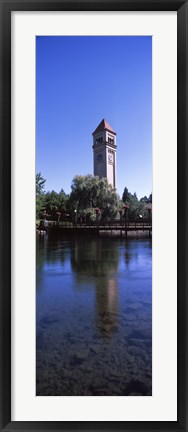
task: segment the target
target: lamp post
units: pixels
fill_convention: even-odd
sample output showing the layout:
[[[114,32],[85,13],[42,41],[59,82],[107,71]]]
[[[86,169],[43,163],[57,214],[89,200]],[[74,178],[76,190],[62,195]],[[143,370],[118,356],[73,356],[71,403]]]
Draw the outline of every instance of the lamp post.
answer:
[[[99,216],[100,210],[101,209],[97,208],[95,210],[96,215],[96,219],[97,227],[99,226]]]
[[[151,218],[152,206],[150,205],[151,206],[147,206],[146,209],[148,212],[148,216],[149,230],[149,237],[151,237],[152,222]]]
[[[127,212],[129,208],[129,205],[124,205],[123,210],[124,208],[124,212],[125,224],[125,235],[127,239]]]
[[[124,207],[123,205],[124,213],[125,223],[125,227],[127,227],[127,212],[129,208],[128,204],[127,206],[126,204]]]
[[[120,225],[122,222],[122,215],[123,211],[121,210],[119,210],[120,218]]]
[[[43,225],[43,227],[47,227],[48,225],[47,217],[49,217],[49,213],[48,215],[46,210],[44,210],[43,213],[43,221],[41,221],[40,225]]]
[[[44,222],[43,223],[45,227],[47,225],[46,220],[47,214],[45,209],[43,213]]]
[[[74,213],[74,219],[75,229],[77,226],[77,211],[75,208]]]
[[[147,206],[146,209],[148,211],[148,215],[149,225],[151,225],[151,217],[152,207],[151,206]]]
[[[59,225],[60,220],[61,212],[56,212],[57,218],[57,224]]]

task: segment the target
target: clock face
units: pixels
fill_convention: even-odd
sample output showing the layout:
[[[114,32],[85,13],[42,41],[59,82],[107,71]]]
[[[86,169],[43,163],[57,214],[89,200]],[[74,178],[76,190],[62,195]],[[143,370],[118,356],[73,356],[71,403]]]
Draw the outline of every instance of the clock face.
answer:
[[[102,154],[100,152],[97,156],[97,161],[100,162],[102,161]]]
[[[108,160],[109,162],[113,162],[113,154],[112,153],[108,153]]]

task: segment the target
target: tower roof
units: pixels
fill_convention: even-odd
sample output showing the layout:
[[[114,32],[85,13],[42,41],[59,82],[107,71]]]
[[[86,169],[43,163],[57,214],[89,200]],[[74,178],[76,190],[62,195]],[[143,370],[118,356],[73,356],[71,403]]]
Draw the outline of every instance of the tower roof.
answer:
[[[116,135],[116,133],[111,127],[108,122],[104,119],[103,119],[95,130],[92,135],[96,134],[96,133],[104,131],[102,130],[107,130],[113,134]]]

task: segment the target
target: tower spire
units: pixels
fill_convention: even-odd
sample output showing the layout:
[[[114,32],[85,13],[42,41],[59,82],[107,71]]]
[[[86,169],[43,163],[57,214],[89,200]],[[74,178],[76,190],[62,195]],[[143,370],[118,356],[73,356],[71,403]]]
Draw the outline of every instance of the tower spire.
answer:
[[[105,119],[102,120],[92,134],[93,136],[93,141],[94,171],[94,175],[96,175],[100,178],[106,177],[111,185],[116,189],[116,147],[117,149],[116,142],[116,133]]]

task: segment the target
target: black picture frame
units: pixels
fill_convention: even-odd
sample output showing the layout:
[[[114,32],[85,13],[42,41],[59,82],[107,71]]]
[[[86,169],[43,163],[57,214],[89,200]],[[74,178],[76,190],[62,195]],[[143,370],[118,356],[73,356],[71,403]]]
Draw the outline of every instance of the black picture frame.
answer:
[[[83,0],[73,1],[55,0],[20,0],[0,0],[0,27],[1,31],[0,50],[0,128],[0,171],[1,175],[0,188],[0,237],[1,241],[0,256],[0,273],[1,277],[0,288],[0,416],[0,427],[2,431],[23,431],[89,430],[93,431],[97,430],[154,431],[174,431],[179,432],[188,430],[188,408],[187,404],[188,380],[187,354],[188,298],[187,292],[188,270],[187,260],[188,234],[188,201],[187,197],[188,153],[187,139],[188,127],[188,112],[187,108],[188,96],[188,1],[172,0],[118,0],[97,0],[93,1]],[[178,273],[177,288],[178,340],[178,415],[177,422],[162,422],[158,421],[148,422],[98,422],[93,421],[87,422],[37,422],[33,421],[11,422],[11,11],[63,11],[61,10],[115,11],[119,10],[144,11],[177,11],[178,29],[178,140],[177,154],[178,174]]]

